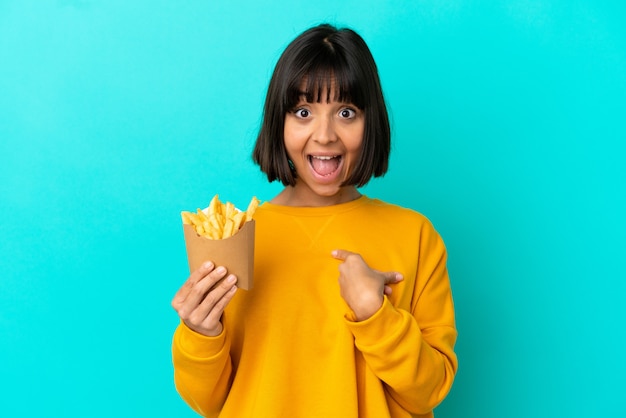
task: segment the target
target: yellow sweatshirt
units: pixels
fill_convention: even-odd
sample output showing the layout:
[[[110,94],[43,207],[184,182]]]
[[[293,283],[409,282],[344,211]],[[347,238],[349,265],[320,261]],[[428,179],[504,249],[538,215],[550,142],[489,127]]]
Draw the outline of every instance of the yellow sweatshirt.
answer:
[[[255,212],[256,228],[254,286],[251,291],[239,290],[223,315],[224,332],[215,338],[196,334],[181,322],[173,337],[173,359],[176,387],[183,399],[202,416],[231,418],[368,417],[433,417],[432,410],[449,392],[457,367],[457,359],[453,350],[456,338],[453,304],[447,270],[445,245],[426,217],[413,211],[363,196],[355,201],[330,207],[287,207],[265,203]],[[370,267],[382,271],[399,271],[405,280],[392,286],[393,291],[376,314],[363,322],[354,322],[352,313],[340,295],[338,266],[340,262],[330,255],[333,249],[344,249],[361,254]]]

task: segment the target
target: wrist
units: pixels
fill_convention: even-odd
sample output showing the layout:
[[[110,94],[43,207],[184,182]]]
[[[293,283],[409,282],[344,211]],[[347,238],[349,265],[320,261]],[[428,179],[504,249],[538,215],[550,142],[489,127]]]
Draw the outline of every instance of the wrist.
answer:
[[[364,321],[368,319],[374,315],[382,307],[384,299],[381,295],[377,297],[371,298],[364,300],[360,303],[351,308],[355,319],[357,322]]]
[[[185,321],[183,321],[186,326],[192,331],[203,336],[208,337],[216,337],[221,334],[223,330],[223,326],[221,322],[218,322],[218,325],[215,327],[210,329],[208,328],[202,328],[193,326]]]

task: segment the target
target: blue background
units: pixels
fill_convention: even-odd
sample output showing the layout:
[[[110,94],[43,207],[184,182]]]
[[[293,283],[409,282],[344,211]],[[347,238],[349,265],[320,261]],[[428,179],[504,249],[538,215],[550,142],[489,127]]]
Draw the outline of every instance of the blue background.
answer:
[[[179,212],[205,206],[214,193],[243,207],[253,194],[269,200],[280,188],[268,183],[250,159],[267,83],[280,51],[301,31],[322,21],[355,27],[369,44],[376,59],[392,115],[394,140],[390,172],[364,189],[366,194],[417,209],[432,219],[446,242],[458,320],[460,370],[451,394],[437,410],[437,417],[565,417],[614,416],[623,409],[625,252],[626,3],[618,0],[402,1],[298,1],[280,2],[184,0],[174,1],[0,0],[0,377],[0,415],[8,417],[195,416],[177,396],[172,381],[169,340],[178,321],[169,301],[188,274]]]

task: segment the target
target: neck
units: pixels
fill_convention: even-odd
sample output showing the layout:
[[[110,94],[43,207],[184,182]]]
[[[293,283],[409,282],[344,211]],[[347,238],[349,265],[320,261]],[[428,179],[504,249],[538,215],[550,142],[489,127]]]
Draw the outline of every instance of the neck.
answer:
[[[336,193],[330,196],[326,196],[308,193],[300,193],[295,187],[287,186],[275,197],[271,201],[271,203],[284,206],[303,207],[316,207],[331,206],[349,202],[358,199],[362,194],[353,186],[347,186],[342,188]]]

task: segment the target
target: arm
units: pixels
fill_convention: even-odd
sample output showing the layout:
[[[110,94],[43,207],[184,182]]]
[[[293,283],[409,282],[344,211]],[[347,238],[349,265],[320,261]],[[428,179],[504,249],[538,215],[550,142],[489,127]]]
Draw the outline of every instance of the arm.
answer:
[[[446,251],[442,240],[429,223],[423,226],[420,236],[418,266],[410,309],[399,309],[393,306],[387,297],[379,292],[381,299],[378,311],[365,319],[360,319],[357,313],[351,318],[347,318],[347,324],[355,338],[355,345],[363,355],[368,365],[386,386],[389,394],[402,408],[413,413],[422,414],[432,411],[444,398],[450,390],[457,368],[457,359],[453,350],[457,333],[455,327],[453,304],[446,264]]]
[[[232,366],[229,352],[230,341],[225,332],[216,337],[210,337],[199,334],[188,328],[182,321],[174,333],[172,348],[172,357],[174,369],[174,379],[177,390],[182,398],[190,407],[201,415],[209,417],[217,416],[228,394],[231,384]]]
[[[226,277],[226,270],[222,267],[216,268],[212,263],[208,262],[191,274],[172,300],[172,305],[182,320],[173,337],[172,354],[175,384],[180,395],[195,411],[204,416],[217,416],[228,394],[231,384],[232,365],[229,352],[230,348],[230,341],[221,321],[224,309],[236,292],[236,277],[232,275]]]

